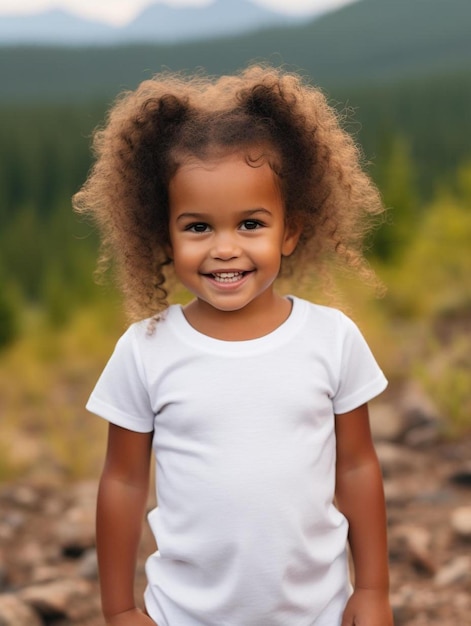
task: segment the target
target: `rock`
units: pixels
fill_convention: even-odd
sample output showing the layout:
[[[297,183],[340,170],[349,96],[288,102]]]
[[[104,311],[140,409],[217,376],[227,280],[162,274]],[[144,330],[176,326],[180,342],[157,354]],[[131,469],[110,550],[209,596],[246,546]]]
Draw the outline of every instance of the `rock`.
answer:
[[[386,503],[388,507],[402,507],[406,505],[414,496],[400,484],[395,480],[391,480],[386,478],[384,481],[384,491]]]
[[[469,580],[471,580],[471,557],[467,556],[461,556],[456,558],[440,569],[435,576],[434,581],[435,585],[439,586],[439,587],[452,585]]]
[[[463,611],[465,615],[469,616],[471,613],[471,598],[469,592],[469,586],[468,590],[463,592],[458,592],[453,594],[453,603],[456,608]]]
[[[449,478],[450,482],[457,485],[464,487],[471,487],[471,462],[462,467],[451,474]]]
[[[98,567],[97,554],[95,549],[88,549],[85,553],[80,560],[78,568],[78,574],[82,577],[88,580],[98,580]]]
[[[375,445],[376,450],[381,466],[384,477],[389,477],[398,473],[412,472],[420,461],[415,453],[410,452],[407,448],[389,443],[381,442]]]
[[[0,594],[0,626],[44,626],[43,622],[35,611],[29,606],[23,602],[16,596],[12,594]]]
[[[0,541],[9,541],[13,537],[17,530],[24,526],[26,519],[25,515],[21,512],[15,511],[9,511],[2,515],[0,522]]]
[[[45,560],[45,546],[38,540],[31,540],[24,543],[18,549],[16,557],[16,561],[18,565],[24,568],[31,569],[39,563],[43,562]]]
[[[414,595],[414,591],[407,587],[403,587],[396,592],[391,594],[391,598],[390,599],[393,612],[395,626],[401,626],[406,624],[414,617],[414,611],[412,605]]]
[[[31,576],[31,583],[43,583],[52,581],[61,578],[61,571],[59,567],[50,566],[48,565],[41,564],[35,568]]]
[[[404,434],[403,441],[405,445],[414,448],[421,448],[428,447],[438,442],[441,436],[441,431],[438,422],[430,422],[428,423],[423,423],[407,430]]]
[[[405,385],[397,405],[392,405],[380,402],[372,403],[370,407],[370,422],[372,434],[375,441],[381,441],[401,443],[413,448],[425,448],[437,442],[441,435],[441,421],[440,416],[435,406],[428,396],[417,383],[410,382]]]
[[[453,530],[460,538],[468,540],[471,539],[471,506],[464,506],[456,509],[452,512],[451,517],[451,525]]]
[[[76,620],[86,618],[90,613],[90,609],[88,600],[91,592],[90,584],[85,580],[78,578],[71,578],[53,581],[49,583],[39,584],[24,588],[18,594],[19,599],[32,607],[42,616],[46,619],[57,618],[68,618],[72,620]]]
[[[441,435],[442,428],[440,415],[436,407],[430,398],[419,384],[415,382],[408,382],[404,388],[399,403],[399,408],[401,412],[404,428],[401,437],[402,442],[411,447],[427,447],[437,442]]]
[[[8,573],[6,562],[1,550],[0,551],[0,593],[7,587]]]
[[[426,423],[440,421],[440,414],[436,406],[420,384],[415,381],[410,381],[404,385],[399,401],[399,405],[400,409],[408,423],[409,428]]]
[[[63,518],[59,522],[57,528],[57,538],[62,548],[64,555],[77,558],[83,554],[85,550],[94,546],[95,542],[95,512],[77,507],[67,511]]]
[[[57,518],[63,515],[65,508],[63,499],[53,495],[51,495],[44,501],[43,506],[43,510],[46,515],[52,518]]]
[[[88,549],[94,547],[95,543],[96,496],[96,484],[82,483],[76,486],[73,496],[73,506],[64,512],[56,527],[57,537],[65,555],[79,557]]]
[[[426,503],[432,505],[444,506],[449,505],[454,502],[454,492],[450,489],[444,488],[442,489],[437,489],[423,490],[419,492],[416,496],[417,503],[418,502]]]
[[[403,525],[397,527],[390,537],[391,553],[393,557],[406,559],[419,571],[431,575],[436,575],[437,567],[431,553],[431,533],[425,528],[420,526],[410,525]]]
[[[40,502],[40,498],[38,493],[31,487],[26,485],[21,485],[16,488],[13,493],[13,499],[15,504],[19,505],[24,508],[31,509],[37,508]]]

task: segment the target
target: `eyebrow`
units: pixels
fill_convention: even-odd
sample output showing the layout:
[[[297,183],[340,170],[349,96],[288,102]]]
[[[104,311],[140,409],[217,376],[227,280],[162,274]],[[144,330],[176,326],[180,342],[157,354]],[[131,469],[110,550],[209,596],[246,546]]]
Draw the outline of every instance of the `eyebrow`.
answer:
[[[248,209],[240,212],[239,214],[240,218],[244,219],[245,218],[254,217],[258,214],[263,214],[267,216],[271,216],[273,214],[269,210],[262,207],[257,207],[259,208]],[[209,215],[203,212],[184,212],[177,216],[176,221],[183,219],[193,219],[202,220],[209,219]]]

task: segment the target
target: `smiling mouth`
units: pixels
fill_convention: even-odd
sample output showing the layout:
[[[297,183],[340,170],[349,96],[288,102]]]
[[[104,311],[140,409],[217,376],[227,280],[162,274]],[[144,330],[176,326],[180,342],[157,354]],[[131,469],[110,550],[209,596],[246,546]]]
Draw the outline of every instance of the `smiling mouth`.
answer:
[[[236,282],[242,278],[247,272],[229,272],[211,273],[210,275],[216,282],[225,283],[232,283]]]

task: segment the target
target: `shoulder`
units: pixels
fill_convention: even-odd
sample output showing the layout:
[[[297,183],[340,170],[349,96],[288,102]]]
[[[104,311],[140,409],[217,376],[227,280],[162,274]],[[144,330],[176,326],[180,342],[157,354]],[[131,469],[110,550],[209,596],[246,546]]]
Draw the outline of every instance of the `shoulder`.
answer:
[[[315,345],[332,359],[342,359],[346,353],[366,345],[366,341],[357,324],[347,315],[337,308],[313,303],[302,299],[297,299],[296,306],[303,311],[303,323],[298,324],[301,335],[307,344]]]
[[[180,305],[172,305],[155,316],[143,319],[131,324],[120,338],[119,341],[132,342],[140,344],[155,343],[161,340],[169,332],[170,328],[178,325]]]
[[[149,359],[160,353],[163,346],[170,341],[168,336],[173,314],[171,306],[161,314],[160,314],[158,321],[156,318],[148,318],[132,323],[123,333],[117,341],[112,356],[113,361],[127,361],[131,360],[138,364],[145,362]]]
[[[306,322],[311,326],[319,329],[337,331],[347,331],[357,325],[347,315],[340,310],[336,308],[311,302],[304,299],[295,297],[293,299],[298,310],[303,311]]]

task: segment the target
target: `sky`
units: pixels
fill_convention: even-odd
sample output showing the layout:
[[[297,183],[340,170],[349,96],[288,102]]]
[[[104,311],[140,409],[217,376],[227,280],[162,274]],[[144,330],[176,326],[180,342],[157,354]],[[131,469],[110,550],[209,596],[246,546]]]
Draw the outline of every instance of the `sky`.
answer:
[[[37,13],[54,8],[62,8],[80,16],[107,22],[116,25],[122,25],[133,19],[142,9],[150,4],[163,3],[173,6],[201,6],[211,4],[212,0],[15,0],[0,0],[0,20],[3,15],[16,15]],[[288,14],[307,14],[316,12],[321,9],[335,9],[352,2],[354,0],[251,0],[255,3]]]

